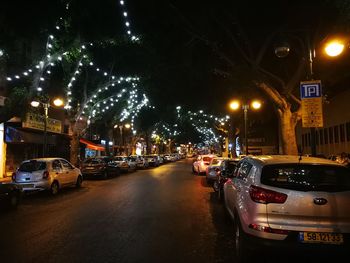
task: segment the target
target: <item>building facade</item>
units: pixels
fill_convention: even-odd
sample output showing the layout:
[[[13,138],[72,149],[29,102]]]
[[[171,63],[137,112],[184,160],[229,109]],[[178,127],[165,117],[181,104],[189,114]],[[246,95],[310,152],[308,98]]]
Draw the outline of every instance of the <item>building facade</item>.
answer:
[[[324,127],[320,128],[316,128],[316,150],[317,154],[326,156],[337,155],[343,152],[350,153],[350,112],[349,108],[350,96],[350,88],[338,94],[329,100],[329,102],[325,103],[323,109]],[[310,129],[299,127],[299,143],[302,147],[304,154],[311,154],[311,134]]]

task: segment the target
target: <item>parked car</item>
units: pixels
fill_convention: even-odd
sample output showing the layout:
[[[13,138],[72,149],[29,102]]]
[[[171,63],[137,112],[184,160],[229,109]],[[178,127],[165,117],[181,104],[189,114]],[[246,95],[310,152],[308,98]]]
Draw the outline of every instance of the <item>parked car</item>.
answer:
[[[128,159],[128,163],[131,169],[134,171],[138,169],[138,164],[139,162],[137,156],[128,156],[127,159]]]
[[[112,157],[104,156],[100,157],[95,157],[86,159],[82,164],[81,169],[82,174],[85,176],[97,176],[106,179],[111,176],[119,175],[120,173],[120,168],[117,163],[113,161]]]
[[[167,163],[172,161],[172,159],[171,155],[167,154],[166,153],[163,157],[164,163]]]
[[[120,169],[121,172],[129,172],[130,168],[129,162],[127,156],[115,156],[114,155],[113,160]]]
[[[142,156],[137,155],[134,155],[130,156],[130,157],[136,160],[137,168],[140,169],[145,169],[149,167],[149,163],[148,163],[147,159]]]
[[[275,246],[280,250],[284,248],[288,251],[292,248],[305,250],[320,249],[316,251],[321,254],[322,250],[333,249],[340,252],[350,249],[350,169],[327,159],[293,156],[249,156],[239,161],[234,177],[224,183],[224,201],[226,209],[234,221],[236,252],[241,261],[248,260],[250,249],[261,249],[266,250],[270,246]]]
[[[211,160],[215,157],[217,156],[215,155],[199,155],[195,161],[193,162],[192,167],[192,172],[195,173],[202,174],[200,173],[205,173],[206,171],[207,166],[209,165]]]
[[[137,169],[137,165],[136,158],[129,156],[126,158],[129,166],[129,171],[135,171]]]
[[[218,173],[220,173],[221,166],[220,168],[220,166],[222,162],[224,159],[223,157],[214,157],[216,158],[212,158],[209,164],[206,168],[206,172],[205,170],[206,176],[206,180],[207,184],[212,184],[217,178]]]
[[[13,209],[17,207],[21,200],[22,195],[23,193],[23,189],[19,185],[12,183],[4,183],[0,182],[0,206],[6,209]]]
[[[25,192],[37,191],[46,190],[50,191],[53,195],[57,194],[61,188],[68,186],[72,186],[81,187],[83,181],[83,177],[80,169],[75,167],[69,162],[62,158],[38,158],[27,160],[22,162],[19,167],[13,175],[13,182],[20,186],[23,190]]]
[[[216,174],[216,178],[213,183],[213,188],[214,190],[217,194],[219,200],[222,200],[223,194],[223,187],[226,181],[233,176],[233,174],[240,159],[238,158],[234,158],[236,159],[225,159],[221,162],[220,167],[217,172]]]
[[[150,166],[154,167],[158,167],[160,165],[159,160],[157,155],[145,155],[144,158],[148,160],[147,161],[149,165]]]

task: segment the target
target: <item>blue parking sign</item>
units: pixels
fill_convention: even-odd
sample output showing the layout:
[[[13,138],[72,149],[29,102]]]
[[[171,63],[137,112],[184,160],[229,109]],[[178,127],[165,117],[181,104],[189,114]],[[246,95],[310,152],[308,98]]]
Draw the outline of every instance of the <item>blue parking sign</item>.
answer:
[[[301,99],[310,98],[317,98],[322,97],[321,81],[320,80],[316,80],[314,81],[309,81],[301,82],[300,85],[300,93]]]

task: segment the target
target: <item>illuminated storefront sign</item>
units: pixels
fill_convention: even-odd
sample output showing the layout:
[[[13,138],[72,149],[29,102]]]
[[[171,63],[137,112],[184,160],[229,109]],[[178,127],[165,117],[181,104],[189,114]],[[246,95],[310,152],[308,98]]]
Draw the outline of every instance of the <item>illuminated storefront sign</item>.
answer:
[[[24,128],[28,128],[40,130],[44,131],[44,116],[33,113],[27,113],[26,116],[25,120],[22,124],[23,129]],[[47,120],[47,132],[60,133],[62,132],[62,125],[61,121],[55,119],[49,118]]]

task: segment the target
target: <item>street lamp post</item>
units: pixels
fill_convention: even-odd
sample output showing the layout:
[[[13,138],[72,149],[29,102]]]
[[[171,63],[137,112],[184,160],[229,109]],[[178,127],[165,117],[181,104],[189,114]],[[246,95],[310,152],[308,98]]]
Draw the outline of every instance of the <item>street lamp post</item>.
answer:
[[[307,66],[308,69],[307,74],[307,80],[313,80],[314,74],[313,65],[313,61],[316,56],[315,48],[312,46],[308,37],[306,37],[304,42],[301,38],[297,37],[299,36],[294,36],[298,41],[306,52],[308,65]],[[338,39],[333,39],[324,44],[324,52],[327,56],[331,57],[335,57],[339,55],[343,52],[345,45],[344,40]],[[289,54],[290,50],[289,44],[285,42],[283,45],[277,46],[275,49],[275,53],[277,57],[282,58],[286,57]],[[311,156],[317,156],[316,141],[316,127],[310,127],[310,136]],[[304,46],[306,41],[306,47]]]
[[[48,116],[48,112],[50,105],[49,100],[45,102],[32,100],[31,105],[33,107],[37,107],[41,104],[43,106],[44,112],[44,121],[43,140],[43,148],[42,153],[43,157],[45,157],[47,152],[47,132]],[[53,100],[54,105],[58,107],[60,107],[64,104],[62,99],[58,98],[57,98]]]
[[[117,125],[119,124],[114,125],[114,128],[119,128],[120,132],[120,148],[123,148],[124,151],[124,139],[123,130],[124,128],[129,129],[130,129],[131,125],[127,123],[128,124],[122,125],[124,124],[121,124]]]
[[[248,138],[247,134],[248,128],[247,129],[248,115],[248,111],[249,105],[247,104],[242,106],[244,113],[244,123],[245,139],[245,154],[247,155],[249,154],[248,147]]]
[[[248,110],[251,108],[257,110],[261,108],[261,102],[257,100],[254,100],[249,104],[250,103],[246,103],[241,106],[240,103],[241,105],[240,101],[236,100],[232,100],[229,105],[232,110],[236,111],[240,109],[240,107],[243,111],[244,115],[244,131],[245,151],[245,155],[247,155],[249,154],[248,145]]]

